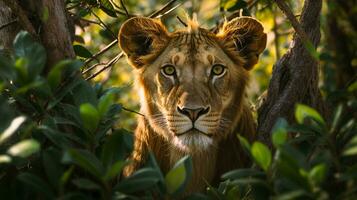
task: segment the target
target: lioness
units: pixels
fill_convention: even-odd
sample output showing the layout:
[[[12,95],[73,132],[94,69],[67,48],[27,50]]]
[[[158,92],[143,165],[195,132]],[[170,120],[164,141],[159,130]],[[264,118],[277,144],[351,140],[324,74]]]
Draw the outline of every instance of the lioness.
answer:
[[[257,63],[259,54],[266,48],[266,35],[260,22],[250,17],[239,17],[225,23],[218,33],[213,33],[206,29],[200,27],[196,21],[189,21],[186,29],[180,30],[170,33],[159,20],[142,17],[134,17],[125,22],[122,26],[119,33],[119,45],[126,55],[130,64],[135,68],[136,78],[136,85],[139,91],[141,100],[141,112],[146,116],[138,118],[138,126],[135,132],[135,140],[134,151],[131,157],[133,163],[124,169],[124,175],[128,176],[143,165],[147,157],[149,150],[153,152],[163,172],[167,172],[179,159],[188,154],[192,156],[193,164],[193,176],[186,191],[188,193],[202,191],[207,183],[216,183],[224,172],[247,165],[246,159],[236,135],[238,133],[250,139],[254,139],[255,131],[255,124],[245,97],[245,90],[249,77],[248,71]]]

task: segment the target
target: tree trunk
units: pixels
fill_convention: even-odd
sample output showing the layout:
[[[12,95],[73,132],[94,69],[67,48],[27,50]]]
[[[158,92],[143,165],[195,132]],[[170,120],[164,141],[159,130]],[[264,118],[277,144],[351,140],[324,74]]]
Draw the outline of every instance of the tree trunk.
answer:
[[[294,122],[294,110],[296,103],[302,103],[312,107],[324,114],[325,112],[324,105],[318,86],[318,61],[310,55],[309,51],[306,48],[303,41],[299,35],[295,34],[288,51],[274,66],[271,80],[269,86],[266,99],[262,104],[258,111],[258,139],[269,145],[271,148],[271,130],[278,118],[282,117],[286,119],[290,122]],[[320,40],[320,25],[319,21],[322,2],[321,0],[305,0],[300,19],[300,26],[312,43],[315,48],[316,48]]]
[[[20,30],[18,24],[18,20],[17,16],[12,13],[10,8],[6,6],[4,2],[0,1],[0,48],[2,51],[1,55],[2,54],[9,54],[12,48],[12,43],[17,33]]]
[[[71,24],[66,12],[64,0],[32,0],[28,1],[8,0],[0,0],[0,26],[8,23],[12,20],[16,19],[16,23],[11,24],[7,27],[0,30],[0,43],[5,50],[11,49],[12,40],[13,40],[19,30],[26,30],[45,47],[47,54],[47,63],[45,72],[48,72],[53,65],[59,61],[68,58],[74,58],[75,54],[72,45],[72,38],[71,36],[74,31],[73,24]],[[48,18],[43,16],[48,16]]]

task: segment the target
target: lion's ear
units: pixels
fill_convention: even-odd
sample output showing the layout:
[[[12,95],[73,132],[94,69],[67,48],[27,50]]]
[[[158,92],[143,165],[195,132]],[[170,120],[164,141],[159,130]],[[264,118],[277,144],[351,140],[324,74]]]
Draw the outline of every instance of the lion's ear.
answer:
[[[129,61],[134,67],[139,68],[144,65],[157,54],[162,51],[167,44],[169,37],[168,33],[166,29],[159,20],[143,17],[135,17],[126,21],[121,27],[118,38],[120,47],[128,57]]]
[[[259,55],[262,53],[266,46],[267,36],[263,31],[264,31],[262,24],[256,20],[250,17],[239,17],[233,19],[227,23],[224,24],[222,28],[216,36],[221,40],[226,51],[231,53],[233,55],[237,55],[237,54],[245,59],[244,67],[248,70],[252,69],[255,64],[257,63]]]

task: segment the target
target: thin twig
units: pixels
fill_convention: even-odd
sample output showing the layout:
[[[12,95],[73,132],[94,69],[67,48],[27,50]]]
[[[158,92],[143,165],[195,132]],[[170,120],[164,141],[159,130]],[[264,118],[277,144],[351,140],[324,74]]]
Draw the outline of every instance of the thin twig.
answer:
[[[0,26],[0,30],[9,26],[17,22],[17,19],[15,19],[11,21]]]
[[[259,1],[260,0],[256,0],[253,2],[249,5],[248,5],[247,9],[248,7],[248,11],[249,10],[256,5]]]
[[[17,0],[4,0],[5,4],[11,9],[13,13],[17,15],[18,17],[19,22],[26,31],[27,31],[33,36],[37,39],[38,39],[35,29],[30,21],[27,16],[25,12],[20,5],[19,5]]]
[[[91,11],[91,12],[97,19],[104,27],[105,29],[109,31],[113,38],[116,38],[116,36],[110,29],[100,18],[100,17],[95,14],[95,12]]]
[[[155,18],[161,18],[166,15],[170,13],[177,8],[183,4],[177,4],[177,5],[173,7],[167,11],[163,13],[156,16]]]
[[[179,20],[180,24],[181,22],[186,28],[187,26],[187,24],[178,16],[175,17]]]
[[[166,4],[160,9],[156,11],[150,15],[149,16],[150,18],[154,18],[156,17],[165,10],[173,5],[177,0],[172,0]]]
[[[306,43],[311,42],[309,38],[305,32],[302,28],[300,24],[296,18],[294,14],[284,0],[275,0],[275,1],[278,6],[286,16],[289,20],[291,23],[291,24],[297,33],[304,43]]]
[[[124,55],[122,51],[121,53],[120,53],[115,57],[111,60],[105,64],[104,64],[103,68],[102,68],[98,71],[90,76],[86,78],[86,80],[90,80],[92,79],[102,72],[109,68],[119,60]]]
[[[122,109],[126,111],[140,115],[144,117],[145,117],[145,115],[133,110],[127,108],[121,105]]]
[[[125,11],[127,18],[130,18],[130,15],[123,1],[124,0],[120,0],[120,4],[124,11]]]
[[[280,36],[278,32],[278,27],[276,11],[275,7],[273,7],[273,30],[275,37],[274,41],[275,47],[276,56],[276,60],[279,60],[280,58],[281,57],[279,48],[280,46],[279,38]]]
[[[115,40],[111,42],[111,43],[95,54],[91,57],[86,60],[85,60],[84,64],[86,65],[96,58],[100,55],[104,53],[109,49],[118,43],[118,41],[116,38]],[[92,70],[93,68],[93,66],[90,67],[83,71],[83,75],[84,74]]]
[[[95,21],[83,18],[81,18],[78,20],[85,22],[98,25],[102,27],[100,23],[100,22]]]

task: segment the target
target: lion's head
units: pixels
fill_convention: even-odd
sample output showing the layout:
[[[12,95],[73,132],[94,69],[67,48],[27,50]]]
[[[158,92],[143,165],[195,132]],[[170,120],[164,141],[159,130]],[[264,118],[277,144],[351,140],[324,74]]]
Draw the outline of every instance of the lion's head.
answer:
[[[187,152],[208,148],[227,136],[239,119],[245,89],[248,79],[248,72],[257,62],[259,54],[263,51],[266,45],[266,35],[261,24],[255,19],[248,17],[237,18],[225,23],[218,33],[213,33],[206,29],[201,28],[193,21],[189,22],[187,29],[169,33],[159,20],[141,17],[136,17],[129,20],[122,25],[119,35],[119,43],[121,48],[127,56],[130,63],[135,69],[137,76],[137,82],[141,95],[142,111],[148,120],[153,130],[165,138],[181,150]]]

